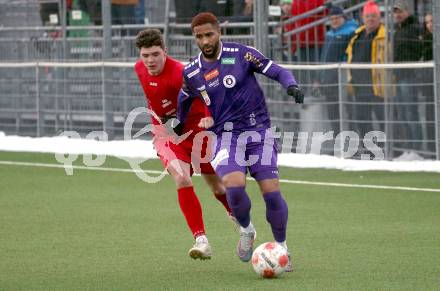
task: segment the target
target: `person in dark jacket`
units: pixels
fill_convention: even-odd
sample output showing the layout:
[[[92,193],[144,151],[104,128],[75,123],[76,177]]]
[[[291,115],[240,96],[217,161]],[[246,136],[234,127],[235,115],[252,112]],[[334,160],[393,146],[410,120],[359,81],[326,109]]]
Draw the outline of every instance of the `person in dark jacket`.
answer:
[[[423,61],[429,61],[433,60],[433,18],[432,14],[428,13],[425,17],[425,21],[423,37],[423,51],[422,55]]]
[[[423,86],[422,94],[425,99],[426,125],[427,141],[427,149],[432,152],[435,152],[435,127],[433,122],[435,122],[435,114],[434,91],[434,87],[433,70],[429,68],[426,74],[422,74],[423,76],[422,82],[427,84]],[[432,14],[428,13],[425,17],[425,20],[423,36],[423,46],[422,61],[433,61],[433,19]]]
[[[342,8],[335,6],[330,11],[330,29],[326,34],[320,60],[323,63],[337,63],[345,61],[346,57],[345,51],[350,40],[358,26],[358,25],[353,19],[346,19]],[[315,88],[320,88],[320,92],[328,103],[326,106],[327,112],[327,118],[329,119],[330,129],[334,131],[336,135],[340,130],[339,121],[339,105],[338,74],[337,69],[327,69],[319,72],[319,79],[314,82]]]
[[[416,85],[416,72],[412,69],[397,69],[395,72],[397,94],[395,100],[396,104],[395,109],[397,125],[396,135],[394,138],[406,141],[400,146],[405,150],[415,150],[420,148],[422,138],[421,131],[420,120],[418,110],[418,105]],[[403,0],[396,0],[393,7],[393,12],[395,27],[393,50],[394,62],[413,62],[420,61],[422,54],[421,29],[416,17],[413,14],[412,9],[407,1]]]
[[[324,44],[322,50],[321,57],[320,61],[326,63],[341,62],[346,60],[346,56],[345,52],[346,48],[358,25],[354,20],[346,18],[342,9],[342,8],[336,6],[331,9],[329,14],[330,18],[330,30],[326,34]]]

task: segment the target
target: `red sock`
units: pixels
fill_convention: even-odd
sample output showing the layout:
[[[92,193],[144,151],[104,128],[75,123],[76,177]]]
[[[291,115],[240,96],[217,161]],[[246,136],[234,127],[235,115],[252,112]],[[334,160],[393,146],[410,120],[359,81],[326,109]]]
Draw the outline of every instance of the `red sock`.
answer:
[[[178,195],[178,199],[180,207],[188,225],[195,238],[200,235],[205,235],[205,230],[203,220],[202,211],[200,203],[196,195],[192,186],[188,187],[177,189]]]
[[[221,195],[217,194],[215,194],[216,199],[220,201],[223,205],[227,211],[228,213],[232,215],[232,212],[227,201],[226,194]]]

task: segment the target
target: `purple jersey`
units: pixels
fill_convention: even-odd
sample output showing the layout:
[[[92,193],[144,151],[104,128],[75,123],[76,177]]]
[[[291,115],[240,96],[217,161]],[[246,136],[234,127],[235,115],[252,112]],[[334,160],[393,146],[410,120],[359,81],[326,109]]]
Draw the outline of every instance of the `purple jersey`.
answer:
[[[184,68],[184,85],[179,94],[178,117],[180,121],[184,121],[194,98],[199,95],[204,101],[210,110],[215,123],[211,130],[217,134],[222,133],[225,122],[233,122],[233,131],[262,130],[270,127],[270,119],[263,92],[257,81],[254,72],[260,73],[282,84],[284,88],[297,84],[291,72],[277,65],[254,48],[231,42],[221,42],[220,53],[216,61],[208,62],[203,59],[202,53]]]

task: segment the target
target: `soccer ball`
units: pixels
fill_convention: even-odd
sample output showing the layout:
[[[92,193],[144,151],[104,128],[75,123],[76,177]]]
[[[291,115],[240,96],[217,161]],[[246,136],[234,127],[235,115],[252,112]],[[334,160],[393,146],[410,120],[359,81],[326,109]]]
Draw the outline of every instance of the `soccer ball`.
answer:
[[[252,257],[252,264],[254,269],[256,273],[265,278],[274,278],[280,276],[285,270],[287,266],[289,261],[288,254],[287,250],[279,244],[274,242],[266,242],[257,247],[254,251]]]

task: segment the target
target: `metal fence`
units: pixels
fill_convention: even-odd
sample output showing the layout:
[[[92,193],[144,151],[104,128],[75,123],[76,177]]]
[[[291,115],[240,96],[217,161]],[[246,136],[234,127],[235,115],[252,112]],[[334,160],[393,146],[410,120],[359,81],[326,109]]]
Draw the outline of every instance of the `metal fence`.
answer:
[[[323,138],[322,134],[326,134],[319,152],[314,153],[337,154],[336,137],[342,133],[353,131],[359,136],[359,155],[368,149],[364,148],[363,139],[369,131],[383,131],[386,135],[386,142],[377,141],[388,159],[395,158],[408,150],[426,158],[439,158],[438,148],[439,140],[434,129],[439,126],[438,114],[435,109],[439,101],[434,98],[433,73],[433,63],[423,63],[421,64],[389,65],[376,66],[392,76],[397,70],[416,72],[418,79],[406,84],[393,82],[382,84],[388,94],[383,99],[356,93],[356,87],[371,87],[371,84],[354,84],[348,82],[348,75],[355,70],[369,71],[372,65],[355,65],[339,64],[319,66],[306,65],[302,66],[288,65],[307,94],[305,105],[296,105],[280,85],[267,78],[261,78],[261,84],[267,96],[267,102],[273,122],[281,132],[289,132],[294,133],[292,149],[297,149],[298,138],[306,138],[305,152],[312,152],[316,150],[311,145],[313,138]],[[2,90],[0,97],[0,130],[10,134],[37,136],[46,136],[55,135],[65,130],[75,130],[83,134],[96,130],[105,130],[112,138],[123,138],[123,127],[127,114],[134,108],[147,105],[144,96],[134,72],[132,63],[98,63],[30,63],[0,64],[0,86]],[[319,74],[325,72],[339,76],[337,82],[325,84],[307,83],[311,78],[307,74]],[[136,121],[134,130],[138,130],[150,121],[146,116]]]

